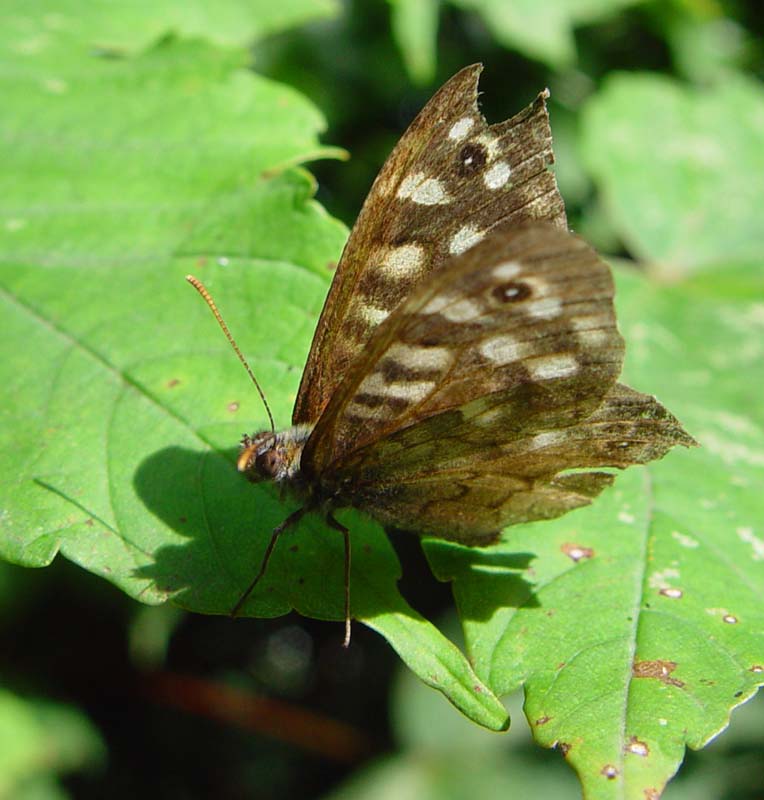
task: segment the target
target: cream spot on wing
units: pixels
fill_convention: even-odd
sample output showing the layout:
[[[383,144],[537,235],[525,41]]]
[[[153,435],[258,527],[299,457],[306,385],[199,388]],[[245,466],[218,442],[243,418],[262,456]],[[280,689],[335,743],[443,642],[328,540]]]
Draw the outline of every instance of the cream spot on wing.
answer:
[[[363,394],[381,395],[393,398],[406,400],[411,403],[417,402],[430,394],[437,385],[436,381],[401,381],[393,383],[386,383],[381,373],[376,372],[364,378],[357,391]]]
[[[434,205],[450,203],[452,199],[443,186],[442,182],[437,179],[430,178],[422,182],[414,191],[411,196],[411,200],[417,204],[426,205]]]
[[[444,317],[452,322],[466,322],[482,315],[483,311],[481,304],[469,298],[462,298],[452,304],[445,306],[440,313]]]
[[[575,357],[570,354],[561,354],[539,357],[529,360],[528,367],[533,378],[539,380],[543,380],[567,377],[577,372],[578,368],[578,363]]]
[[[566,437],[564,433],[560,431],[548,431],[534,435],[531,440],[531,445],[533,449],[540,449],[558,444],[564,441]]]
[[[522,267],[518,262],[512,261],[504,262],[493,268],[491,272],[492,277],[498,280],[507,280],[515,277],[522,271]]]
[[[396,196],[401,199],[409,199],[415,203],[422,205],[434,205],[450,203],[452,199],[439,179],[426,177],[422,171],[408,176],[402,181]]]
[[[575,335],[577,341],[583,346],[596,347],[603,345],[611,338],[611,334],[607,331],[602,329],[592,329],[588,330],[578,330]]]
[[[397,196],[402,199],[408,198],[414,190],[425,178],[424,173],[418,172],[407,176],[402,180],[397,192]]]
[[[386,196],[390,194],[395,184],[398,177],[398,173],[394,171],[391,171],[383,177],[381,173],[374,185],[375,188],[381,195]]]
[[[429,396],[436,387],[437,383],[433,381],[420,381],[418,382],[407,382],[400,385],[401,391],[400,395],[397,394],[393,396],[401,396],[406,398],[411,402],[417,402]],[[398,387],[399,384],[394,384],[390,386]]]
[[[395,343],[387,350],[386,357],[391,359],[409,369],[433,370],[434,369],[445,370],[451,365],[454,356],[453,351],[446,347],[423,347],[399,343]]]
[[[473,416],[472,421],[480,427],[491,427],[507,416],[507,407],[500,405],[484,410],[480,410]]]
[[[497,364],[501,365],[517,361],[525,357],[528,351],[528,343],[519,341],[514,337],[508,334],[500,334],[486,339],[479,346],[478,350],[484,357]]]
[[[511,172],[509,165],[503,161],[498,161],[489,168],[484,174],[483,179],[486,187],[490,190],[495,190],[503,187],[509,180]]]
[[[612,324],[607,314],[592,314],[572,318],[569,323],[575,332],[577,341],[583,345],[598,346],[604,344],[613,336],[611,332]]]
[[[539,276],[528,276],[525,281],[533,287],[535,297],[545,297],[549,289],[549,285],[546,280]]]
[[[463,139],[470,131],[474,124],[474,119],[470,117],[463,117],[454,123],[450,129],[448,135],[449,138],[456,141]]]
[[[424,257],[424,249],[421,245],[415,244],[405,244],[389,250],[383,262],[383,270],[388,277],[399,278],[408,277],[413,273],[417,272],[422,268]]]
[[[585,315],[574,317],[570,320],[570,324],[575,331],[582,331],[595,328],[607,327],[610,323],[608,314],[593,314],[591,315]]]
[[[562,311],[562,303],[560,299],[555,297],[547,297],[527,303],[524,309],[531,317],[542,319],[551,319],[560,315]]]
[[[475,224],[469,223],[458,230],[452,237],[449,244],[449,252],[453,255],[457,255],[464,252],[481,240],[484,236],[485,232],[478,228]]]
[[[371,325],[378,325],[389,316],[389,311],[370,305],[362,304],[359,309],[360,315],[364,321]]]
[[[454,295],[448,294],[440,294],[433,298],[422,308],[421,313],[428,315],[438,313],[449,304],[454,302],[458,299]]]
[[[474,141],[482,145],[486,149],[487,159],[489,162],[495,158],[501,150],[499,138],[487,133],[484,133],[474,139]]]

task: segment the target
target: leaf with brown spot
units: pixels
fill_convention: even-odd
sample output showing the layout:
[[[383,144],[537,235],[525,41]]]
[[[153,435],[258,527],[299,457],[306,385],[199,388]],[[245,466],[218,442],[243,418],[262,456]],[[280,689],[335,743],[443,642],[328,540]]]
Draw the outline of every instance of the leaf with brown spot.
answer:
[[[632,674],[636,679],[645,678],[657,679],[663,683],[680,688],[684,686],[685,682],[671,676],[677,666],[676,662],[664,660],[652,660],[650,661],[635,661],[633,665]]]

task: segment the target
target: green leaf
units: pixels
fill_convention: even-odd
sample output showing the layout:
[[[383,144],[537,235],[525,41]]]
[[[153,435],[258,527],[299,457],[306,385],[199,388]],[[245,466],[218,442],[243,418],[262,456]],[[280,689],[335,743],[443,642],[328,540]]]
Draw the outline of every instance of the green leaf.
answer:
[[[19,78],[5,72],[1,85],[8,112],[0,123],[6,158],[0,184],[4,199],[4,220],[0,237],[6,259],[53,265],[86,265],[157,259],[166,254],[203,253],[202,244],[231,254],[231,236],[245,251],[253,243],[242,237],[244,220],[259,223],[245,232],[264,246],[259,253],[286,242],[283,258],[304,245],[299,218],[320,213],[316,206],[298,213],[297,244],[289,244],[291,237],[268,234],[273,218],[259,215],[261,205],[292,204],[295,192],[310,195],[304,179],[286,178],[287,183],[262,179],[299,160],[338,155],[337,149],[320,146],[315,138],[325,126],[320,113],[296,92],[238,68],[230,56],[200,45],[168,41],[136,61],[91,59],[79,79],[52,92],[39,76]]]
[[[401,53],[408,73],[412,80],[419,85],[425,85],[431,83],[435,76],[437,55],[437,35],[439,8],[439,0],[388,0],[391,6],[391,16],[392,34]]]
[[[48,565],[58,552],[149,604],[172,600],[192,611],[227,614],[259,564],[271,530],[290,510],[271,490],[250,486],[235,472],[235,449],[242,432],[264,427],[265,415],[258,398],[206,308],[183,278],[191,270],[206,281],[268,393],[277,420],[286,426],[312,333],[346,232],[311,200],[314,184],[306,173],[284,166],[339,151],[319,145],[315,137],[325,124],[318,112],[297,93],[238,68],[229,58],[199,44],[167,41],[136,60],[92,60],[78,81],[53,98],[38,79],[15,81],[6,73],[4,91],[11,112],[3,117],[5,219],[0,229],[3,256],[0,266],[3,308],[0,500],[3,516],[0,552],[7,560],[30,566]],[[498,730],[508,725],[505,708],[480,682],[458,649],[403,602],[397,590],[398,563],[380,527],[349,514],[354,544],[353,613],[384,634],[416,673],[479,723]],[[320,619],[343,618],[343,540],[315,517],[284,538],[245,613],[271,617],[295,610]]]
[[[17,10],[4,14],[0,34],[0,56],[1,60],[13,59],[18,67],[23,67],[28,61],[45,63],[56,68],[62,54],[81,57],[93,47],[130,52],[140,51],[165,35],[172,34],[184,37],[202,37],[221,45],[245,47],[257,40],[311,20],[335,14],[339,7],[335,0],[281,0],[277,3],[266,0],[218,0],[214,5],[200,0],[189,0],[179,3],[168,0],[129,0],[118,3],[99,2],[85,3],[80,0],[30,0]]]
[[[449,0],[455,6],[478,13],[496,40],[505,47],[542,61],[556,69],[572,65],[576,57],[573,33],[575,27],[596,22],[612,16],[624,8],[637,3],[642,0],[548,0],[543,3],[527,0]]]
[[[0,797],[7,798],[46,797],[64,797],[55,779],[58,774],[96,767],[104,760],[104,747],[99,735],[86,718],[72,708],[17,696],[6,690],[0,690]]]
[[[679,287],[658,287],[632,272],[619,272],[619,319],[629,346],[625,379],[639,389],[656,393],[699,440],[701,449],[671,453],[662,462],[626,471],[596,503],[552,522],[508,528],[500,547],[481,552],[429,540],[426,549],[439,578],[452,580],[469,651],[478,674],[500,697],[524,683],[526,715],[540,744],[561,747],[579,775],[587,798],[641,798],[661,789],[682,762],[685,747],[700,748],[727,725],[731,709],[747,700],[764,681],[764,528],[764,500],[756,489],[764,480],[764,420],[759,387],[764,385],[764,277],[749,269],[731,270],[725,275],[707,275]],[[532,560],[530,568],[522,569],[521,554]]]
[[[761,755],[764,750],[764,727],[761,723],[764,712],[764,693],[759,692],[755,698],[735,712],[733,725],[725,734],[709,744],[704,751],[693,758],[691,767],[668,786],[664,795],[665,800],[717,800],[721,797],[743,797],[761,783],[760,773]]]
[[[764,95],[760,84],[741,76],[730,78],[718,87],[698,90],[657,75],[616,74],[607,79],[602,90],[590,100],[583,113],[582,153],[602,193],[612,225],[635,256],[652,264],[657,272],[671,276],[717,264],[725,265],[740,259],[758,259],[764,247],[764,232],[759,211],[764,203],[764,184],[755,178],[764,171]]]
[[[671,48],[676,68],[680,75],[698,83],[720,82],[730,77],[735,79],[739,70],[744,70],[752,48],[752,43],[745,28],[736,21],[724,16],[721,6],[709,6],[703,9],[708,13],[701,14],[681,13],[686,10],[677,5],[669,11],[663,23],[666,37]]]

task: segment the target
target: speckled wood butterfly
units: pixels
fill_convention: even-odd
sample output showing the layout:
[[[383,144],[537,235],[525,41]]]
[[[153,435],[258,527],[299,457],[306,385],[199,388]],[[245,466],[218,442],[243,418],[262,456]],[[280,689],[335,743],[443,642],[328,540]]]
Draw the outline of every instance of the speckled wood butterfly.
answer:
[[[272,480],[293,490],[303,505],[273,531],[259,571],[236,605],[237,613],[263,574],[279,535],[308,512],[318,512],[345,537],[346,644],[350,637],[349,531],[332,516],[336,508],[355,506],[384,524],[477,547],[493,543],[507,525],[555,517],[589,502],[614,480],[612,474],[571,468],[624,467],[662,457],[673,445],[694,443],[671,414],[653,398],[617,382],[625,348],[615,323],[611,270],[584,241],[567,231],[564,205],[550,168],[553,158],[545,92],[533,104],[509,120],[489,126],[477,107],[480,64],[461,70],[436,93],[401,138],[374,183],[346,245],[318,323],[288,431],[269,430],[244,437],[237,468],[253,481]],[[203,286],[190,279],[214,308]]]

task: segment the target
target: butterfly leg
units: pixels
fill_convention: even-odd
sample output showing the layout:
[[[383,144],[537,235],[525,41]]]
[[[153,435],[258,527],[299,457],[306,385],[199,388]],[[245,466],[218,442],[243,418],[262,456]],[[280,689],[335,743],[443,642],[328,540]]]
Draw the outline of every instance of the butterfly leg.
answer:
[[[258,573],[240,597],[230,613],[230,617],[236,617],[241,608],[259,581],[265,573],[272,553],[279,536],[287,529],[297,523],[308,510],[306,507],[302,507],[291,514],[273,530],[271,538],[263,557]]]
[[[345,637],[342,645],[347,648],[350,644],[351,634],[350,591],[351,551],[349,533],[349,529],[337,521],[331,512],[326,519],[329,526],[339,531],[343,534],[344,544],[344,566],[345,602]]]

